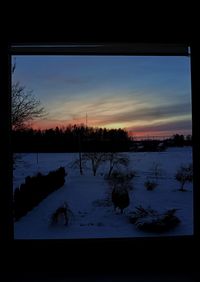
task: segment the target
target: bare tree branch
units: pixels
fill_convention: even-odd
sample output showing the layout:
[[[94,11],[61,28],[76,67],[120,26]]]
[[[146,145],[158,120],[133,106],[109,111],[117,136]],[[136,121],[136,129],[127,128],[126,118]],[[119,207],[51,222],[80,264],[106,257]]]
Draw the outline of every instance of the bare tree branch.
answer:
[[[21,83],[17,82],[16,82],[12,84],[11,104],[12,110],[12,128],[13,130],[25,128],[32,120],[39,118],[45,117],[47,113],[46,113],[45,109],[41,105],[40,101],[33,95],[32,91],[28,90],[26,90],[26,87],[19,84]],[[12,74],[13,74],[16,68],[15,62],[12,68]]]
[[[93,175],[96,176],[97,171],[100,165],[105,161],[106,161],[105,154],[106,153],[98,152],[88,152],[83,154],[83,160],[87,160],[91,161],[92,171],[93,171]]]

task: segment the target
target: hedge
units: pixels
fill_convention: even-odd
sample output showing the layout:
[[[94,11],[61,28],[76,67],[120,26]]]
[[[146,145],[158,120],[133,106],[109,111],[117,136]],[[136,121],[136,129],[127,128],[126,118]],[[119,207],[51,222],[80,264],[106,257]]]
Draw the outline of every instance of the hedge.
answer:
[[[35,176],[32,177],[28,176],[25,178],[25,182],[20,185],[20,187],[16,188],[14,192],[14,217],[16,221],[20,219],[22,216],[26,215],[28,211],[30,211],[36,206],[44,199],[50,194],[58,189],[64,185],[65,181],[65,177],[66,175],[64,167],[60,167],[60,168],[54,171],[51,171],[46,175],[39,173]]]

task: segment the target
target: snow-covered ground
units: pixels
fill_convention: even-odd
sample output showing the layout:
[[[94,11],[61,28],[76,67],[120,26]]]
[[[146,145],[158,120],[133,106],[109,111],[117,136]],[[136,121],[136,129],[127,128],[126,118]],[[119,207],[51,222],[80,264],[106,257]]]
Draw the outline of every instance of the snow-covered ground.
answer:
[[[180,165],[192,163],[192,147],[184,147],[182,148],[170,148],[163,152],[124,153],[130,160],[128,171],[132,170],[136,171],[137,175],[132,181],[133,188],[130,192],[130,205],[125,210],[123,215],[115,212],[113,206],[109,201],[110,188],[104,176],[108,171],[108,165],[105,163],[100,166],[96,176],[92,176],[92,171],[88,164],[87,169],[84,169],[84,175],[81,176],[78,169],[72,168],[72,164],[78,157],[78,153],[42,153],[38,154],[30,153],[19,154],[16,163],[16,167],[13,173],[13,190],[22,183],[27,175],[33,176],[39,171],[45,174],[62,166],[64,166],[68,174],[66,177],[64,186],[50,195],[24,217],[14,224],[14,235],[15,239],[46,239],[89,238],[139,237],[144,236],[189,235],[193,235],[193,201],[192,184],[186,183],[185,187],[188,191],[184,192],[178,191],[179,187],[179,183],[173,177]],[[163,212],[171,208],[178,208],[177,215],[181,219],[181,224],[173,230],[161,235],[139,231],[134,225],[129,222],[128,215],[135,207],[141,205],[145,207],[150,207],[158,211]],[[66,201],[69,205],[72,213],[68,227],[61,224],[54,226],[49,225],[51,214]],[[152,171],[157,163],[162,171],[158,181],[158,186],[152,191],[147,191],[144,184],[147,178],[153,176]]]

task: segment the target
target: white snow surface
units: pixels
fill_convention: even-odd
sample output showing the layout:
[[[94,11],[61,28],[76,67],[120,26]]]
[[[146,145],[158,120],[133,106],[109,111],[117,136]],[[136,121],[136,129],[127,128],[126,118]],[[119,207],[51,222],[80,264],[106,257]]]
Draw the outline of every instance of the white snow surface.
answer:
[[[32,176],[40,172],[46,174],[50,171],[57,169],[61,166],[65,167],[67,174],[64,186],[51,194],[37,206],[18,221],[14,223],[14,239],[64,239],[97,238],[126,238],[152,236],[162,236],[193,235],[193,187],[191,183],[185,185],[186,192],[178,191],[180,184],[175,180],[174,176],[178,168],[183,164],[187,164],[192,163],[192,147],[184,147],[182,148],[170,148],[163,152],[131,152],[123,154],[129,157],[130,161],[129,167],[125,169],[129,171],[134,170],[137,174],[132,181],[132,188],[129,193],[130,199],[130,205],[125,209],[123,215],[115,211],[111,201],[109,201],[111,189],[104,177],[108,170],[108,164],[103,163],[99,168],[96,176],[93,176],[91,168],[88,162],[83,175],[80,175],[79,169],[71,167],[72,163],[78,158],[78,153],[39,153],[38,156],[34,153],[27,153],[19,154],[16,163],[16,167],[13,172],[13,190],[22,183],[27,175]],[[168,232],[160,234],[144,232],[137,229],[136,226],[130,223],[128,216],[139,205],[146,207],[150,207],[160,212],[165,212],[167,209],[174,208],[178,209],[176,214],[181,221],[180,225],[174,229]],[[72,212],[68,227],[61,222],[56,226],[50,226],[50,217],[55,210],[65,202],[67,202]],[[152,191],[147,191],[144,185],[147,177],[153,177],[152,172],[152,168],[155,164],[159,164],[162,172],[158,179],[158,186]]]

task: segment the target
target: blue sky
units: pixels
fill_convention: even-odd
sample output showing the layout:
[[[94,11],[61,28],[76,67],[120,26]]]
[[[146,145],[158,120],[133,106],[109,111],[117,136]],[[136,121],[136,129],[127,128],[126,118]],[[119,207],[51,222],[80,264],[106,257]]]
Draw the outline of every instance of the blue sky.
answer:
[[[40,100],[48,113],[46,119],[34,121],[32,125],[35,128],[47,128],[72,124],[85,123],[85,117],[87,112],[88,120],[88,126],[92,126],[112,128],[124,128],[134,135],[155,135],[160,136],[170,135],[175,133],[186,134],[191,134],[191,98],[190,61],[189,57],[185,57],[137,56],[32,56],[15,56],[17,66],[12,80],[18,81],[28,89],[33,90],[33,94]]]

